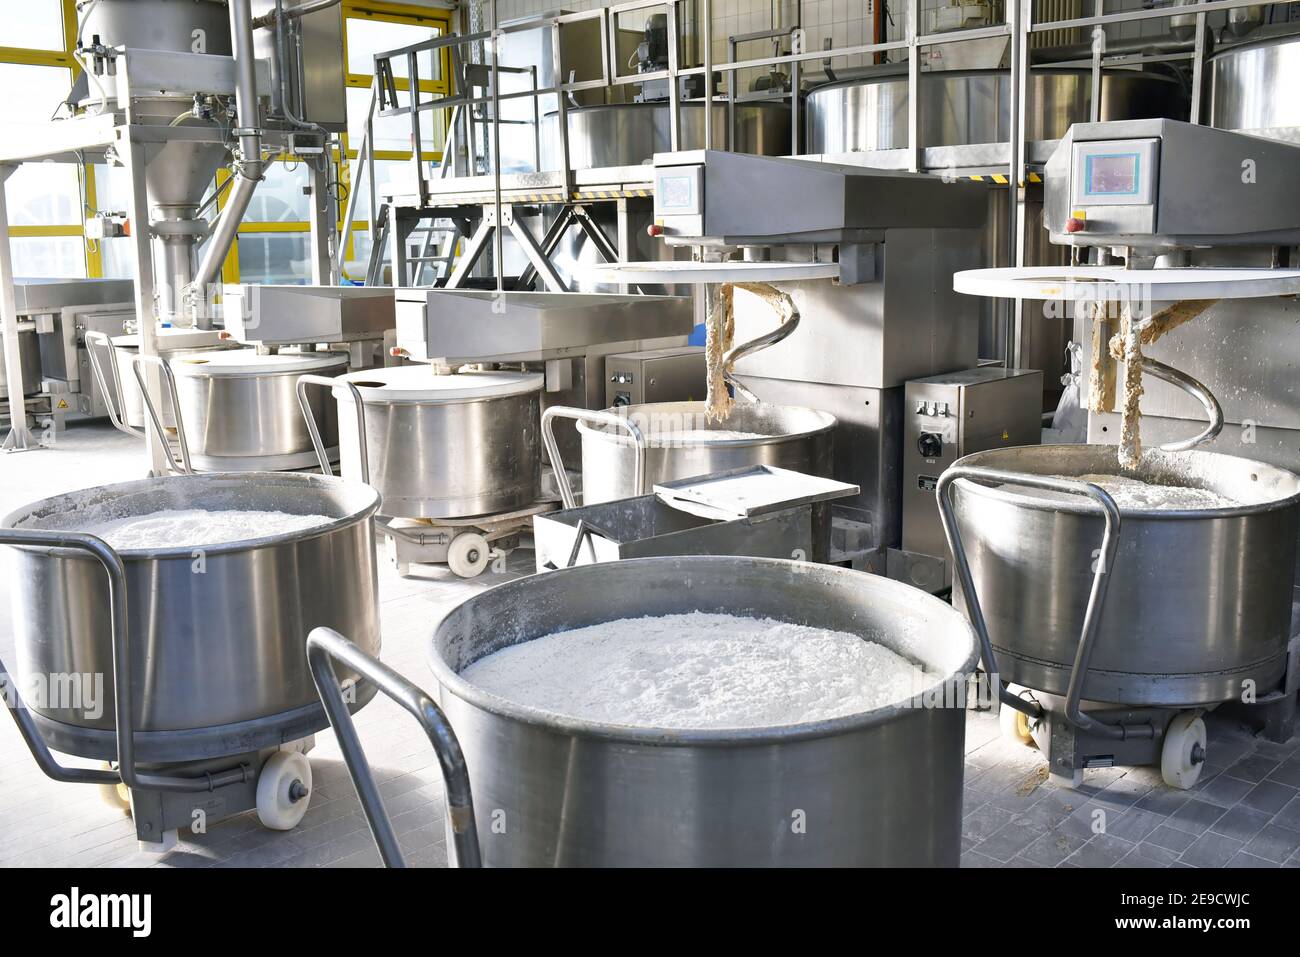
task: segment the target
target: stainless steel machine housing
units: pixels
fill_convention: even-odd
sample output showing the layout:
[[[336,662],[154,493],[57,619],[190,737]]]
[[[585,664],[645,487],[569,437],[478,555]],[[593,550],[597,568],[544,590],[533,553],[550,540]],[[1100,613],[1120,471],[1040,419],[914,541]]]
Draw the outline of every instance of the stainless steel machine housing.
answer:
[[[760,247],[775,261],[838,261],[839,280],[777,280],[772,284],[791,295],[800,310],[801,323],[787,338],[735,362],[736,378],[764,402],[825,410],[837,418],[833,456],[836,479],[860,486],[861,494],[833,506],[846,553],[884,572],[885,548],[901,543],[902,387],[909,379],[972,367],[977,360],[979,302],[952,292],[951,274],[983,264],[983,232],[987,210],[986,187],[970,182],[946,183],[938,177],[816,162],[696,151],[656,157],[656,218],[669,245],[694,245],[721,256],[739,247]],[[735,296],[735,336],[740,343],[772,330],[776,320],[763,300],[738,290]]]
[[[908,381],[904,397],[902,548],[888,551],[888,575],[930,591],[939,591],[951,583],[950,557],[934,496],[940,474],[958,459],[984,449],[1036,445],[1041,441],[1042,419],[1038,404],[1043,391],[1041,371],[984,366]]]

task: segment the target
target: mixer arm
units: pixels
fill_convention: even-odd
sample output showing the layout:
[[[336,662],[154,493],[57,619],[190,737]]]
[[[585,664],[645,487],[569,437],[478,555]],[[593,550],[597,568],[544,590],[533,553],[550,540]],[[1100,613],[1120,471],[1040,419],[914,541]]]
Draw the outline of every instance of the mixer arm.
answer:
[[[125,402],[120,378],[110,337],[104,333],[96,331],[87,331],[83,337],[93,374],[104,400],[110,422],[118,429],[136,438],[146,439],[144,432],[127,424],[124,417]],[[106,378],[99,357],[99,350],[104,350],[108,357],[109,374]]]
[[[346,386],[350,391],[355,410],[360,466],[360,480],[367,485],[370,481],[364,407],[359,389],[354,383],[312,374],[304,374],[299,377],[295,388],[300,409],[304,417],[323,474],[331,477],[333,473],[319,429],[307,398],[307,386],[314,385],[327,389],[327,399],[333,395],[333,389],[340,384]]]
[[[0,544],[25,547],[74,549],[88,553],[104,567],[108,575],[110,607],[109,621],[113,658],[113,692],[118,764],[117,771],[86,768],[70,768],[59,764],[51,754],[6,667],[0,661],[0,694],[13,699],[7,701],[19,731],[41,770],[52,779],[67,783],[124,784],[133,789],[185,792],[199,792],[246,780],[251,776],[251,769],[243,765],[218,773],[188,778],[138,772],[134,760],[132,669],[127,627],[127,585],[125,568],[118,553],[100,538],[84,533],[38,529],[0,528]]]
[[[1204,408],[1209,421],[1205,429],[1197,435],[1185,440],[1165,444],[1159,447],[1165,451],[1185,451],[1209,441],[1220,433],[1224,424],[1223,411],[1215,396],[1205,385],[1184,372],[1146,356],[1141,356],[1142,371],[1179,388],[1197,400]]]
[[[722,362],[724,381],[738,394],[748,401],[756,403],[760,401],[754,393],[739,382],[730,370],[736,361],[783,341],[796,330],[800,321],[800,313],[792,298],[786,296],[786,301],[789,312],[785,322],[764,334],[733,348],[723,355]]]
[[[159,442],[173,471],[185,474],[195,474],[190,458],[174,375],[167,361],[160,356],[138,354],[132,357],[132,370],[141,390],[143,402],[159,437]],[[146,363],[157,364],[162,371],[162,378],[166,383],[175,423],[181,460],[177,462],[167,441],[165,425],[152,399],[149,388],[141,371],[141,365]]]
[[[953,556],[970,618],[980,641],[984,665],[991,679],[997,681],[1000,702],[1035,719],[1042,718],[1042,707],[1013,695],[1000,681],[993,647],[951,501],[951,488],[955,480],[962,478],[988,483],[1006,483],[1091,497],[1101,507],[1105,524],[1099,557],[1095,563],[1093,579],[1067,693],[1065,716],[1070,723],[1080,728],[1110,737],[1123,737],[1126,733],[1122,727],[1098,723],[1081,712],[1080,704],[1083,681],[1087,671],[1109,583],[1109,571],[1114,565],[1120,528],[1120,514],[1112,497],[1097,485],[1080,481],[956,464],[945,471],[938,482],[936,494],[946,538]]]
[[[307,653],[314,681],[333,728],[380,854],[387,867],[405,867],[405,861],[360,743],[333,666],[333,658],[360,675],[414,716],[427,734],[441,766],[446,791],[449,864],[468,868],[482,866],[467,765],[456,735],[442,710],[427,693],[329,627],[316,627],[307,638]]]
[[[558,417],[609,425],[627,432],[632,439],[636,452],[634,467],[634,495],[643,494],[646,465],[646,444],[643,434],[637,425],[628,418],[609,411],[586,410],[570,407],[555,406],[548,408],[541,416],[542,437],[561,495],[564,509],[573,509],[576,503],[554,434],[552,421]]]

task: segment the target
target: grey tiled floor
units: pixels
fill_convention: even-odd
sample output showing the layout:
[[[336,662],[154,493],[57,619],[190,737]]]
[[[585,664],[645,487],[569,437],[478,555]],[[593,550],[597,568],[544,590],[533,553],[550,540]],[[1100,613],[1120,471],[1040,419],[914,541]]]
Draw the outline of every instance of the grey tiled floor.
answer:
[[[1040,754],[1001,740],[995,716],[972,713],[968,719],[962,866],[1199,867],[1237,866],[1300,867],[1300,738],[1282,746],[1256,740],[1244,726],[1210,715],[1210,764],[1193,792],[1172,791],[1160,782],[1158,771],[1147,768],[1090,770],[1079,789],[1060,788],[1049,780]],[[318,734],[312,756],[314,797],[303,823],[292,832],[265,831],[250,812],[211,826],[206,834],[182,833],[179,846],[163,856],[139,851],[129,819],[103,803],[93,787],[53,783],[39,772],[9,719],[0,719],[0,866],[47,865],[116,866],[375,866],[380,862],[331,733]],[[409,862],[433,867],[445,863],[439,774],[428,743],[407,716],[386,700],[376,700],[358,713],[357,724]],[[106,427],[82,425],[62,434],[55,449],[0,458],[0,515],[26,501],[83,486],[139,477],[142,455],[134,442]],[[465,583],[439,567],[420,570],[418,579],[403,581],[382,564],[380,585],[385,661],[420,684],[431,684],[422,646],[439,614],[476,590],[531,571],[532,553],[520,550],[512,557],[508,572]],[[0,595],[0,656],[12,660],[12,632],[7,595]],[[10,586],[0,575],[0,594]]]

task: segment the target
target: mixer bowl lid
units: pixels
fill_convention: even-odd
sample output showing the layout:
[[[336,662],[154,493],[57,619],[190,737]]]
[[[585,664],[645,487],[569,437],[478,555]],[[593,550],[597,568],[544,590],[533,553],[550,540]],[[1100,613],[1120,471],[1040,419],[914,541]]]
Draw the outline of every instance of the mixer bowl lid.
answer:
[[[162,354],[181,351],[230,350],[241,347],[237,342],[220,340],[218,330],[197,330],[190,327],[160,327],[156,331],[156,345],[158,353]],[[111,337],[111,343],[115,347],[127,350],[139,350],[141,336],[137,333],[130,333]]]
[[[217,376],[258,375],[319,372],[346,366],[347,356],[341,353],[287,353],[259,355],[254,348],[230,349],[216,348],[172,360],[170,364],[174,375],[204,377]]]
[[[545,386],[543,374],[502,371],[470,371],[448,375],[435,375],[429,365],[417,364],[404,366],[360,370],[340,377],[340,381],[352,382],[361,394],[364,402],[396,403],[405,402],[428,404],[489,399],[538,392]],[[351,401],[351,391],[337,386],[333,392],[340,401]]]

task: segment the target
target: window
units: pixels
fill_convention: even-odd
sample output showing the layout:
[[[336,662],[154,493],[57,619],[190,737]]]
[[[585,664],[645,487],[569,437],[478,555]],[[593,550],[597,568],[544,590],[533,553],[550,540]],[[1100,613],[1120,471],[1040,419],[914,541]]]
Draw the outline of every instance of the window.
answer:
[[[0,0],[0,22],[4,23],[4,46],[29,51],[46,51],[62,53],[65,49],[64,10],[59,0]]]
[[[373,55],[446,34],[449,27],[448,12],[425,8],[344,0],[348,129],[345,139],[347,161],[344,183],[358,183],[361,190],[345,261],[345,278],[362,280],[369,253],[369,186],[356,169],[373,82]],[[410,117],[375,118],[375,180],[380,186],[406,177],[412,152]],[[420,54],[417,66],[420,89],[423,93],[448,94],[448,54],[445,50]],[[421,145],[425,158],[437,162],[445,141],[444,120],[439,111],[427,111],[420,115]],[[409,90],[409,72],[406,62],[393,61],[395,86],[400,90]],[[340,217],[347,203],[341,203]]]
[[[16,274],[23,276],[128,277],[134,275],[133,244],[127,239],[86,242],[83,221],[92,211],[128,212],[130,184],[123,169],[94,164],[81,171],[75,164],[27,163],[14,173],[6,184]],[[74,0],[0,0],[0,82],[6,90],[21,90],[23,95],[0,99],[0,123],[12,136],[16,125],[48,122],[66,96],[80,67],[68,51],[75,45],[76,13]],[[285,156],[269,164],[223,272],[226,281],[303,283],[309,281],[309,199],[303,192],[309,172],[297,158]],[[343,184],[352,182],[372,82],[373,54],[444,34],[449,26],[448,11],[390,3],[343,0],[348,126],[344,135]],[[402,117],[377,122],[376,179],[382,185],[407,171],[401,161],[411,158],[409,119]],[[368,253],[369,188],[364,185],[345,259],[353,262]],[[444,56],[426,52],[419,60],[420,89],[428,93],[448,93]],[[436,161],[443,142],[442,119],[432,112],[421,116],[422,144],[427,158]],[[394,64],[398,87],[408,88],[406,64]],[[350,278],[361,278],[365,262],[346,271]],[[344,197],[339,203],[341,218],[347,205]]]
[[[99,265],[96,257],[87,255],[83,231],[83,190],[93,190],[93,181],[70,163],[25,163],[5,181],[15,274],[21,276],[84,277]],[[23,93],[0,98],[0,124],[9,136],[20,136],[22,125],[48,122],[70,91],[75,63],[66,51],[71,30],[72,4],[57,0],[0,0],[0,21],[5,25],[0,37],[0,88]]]

